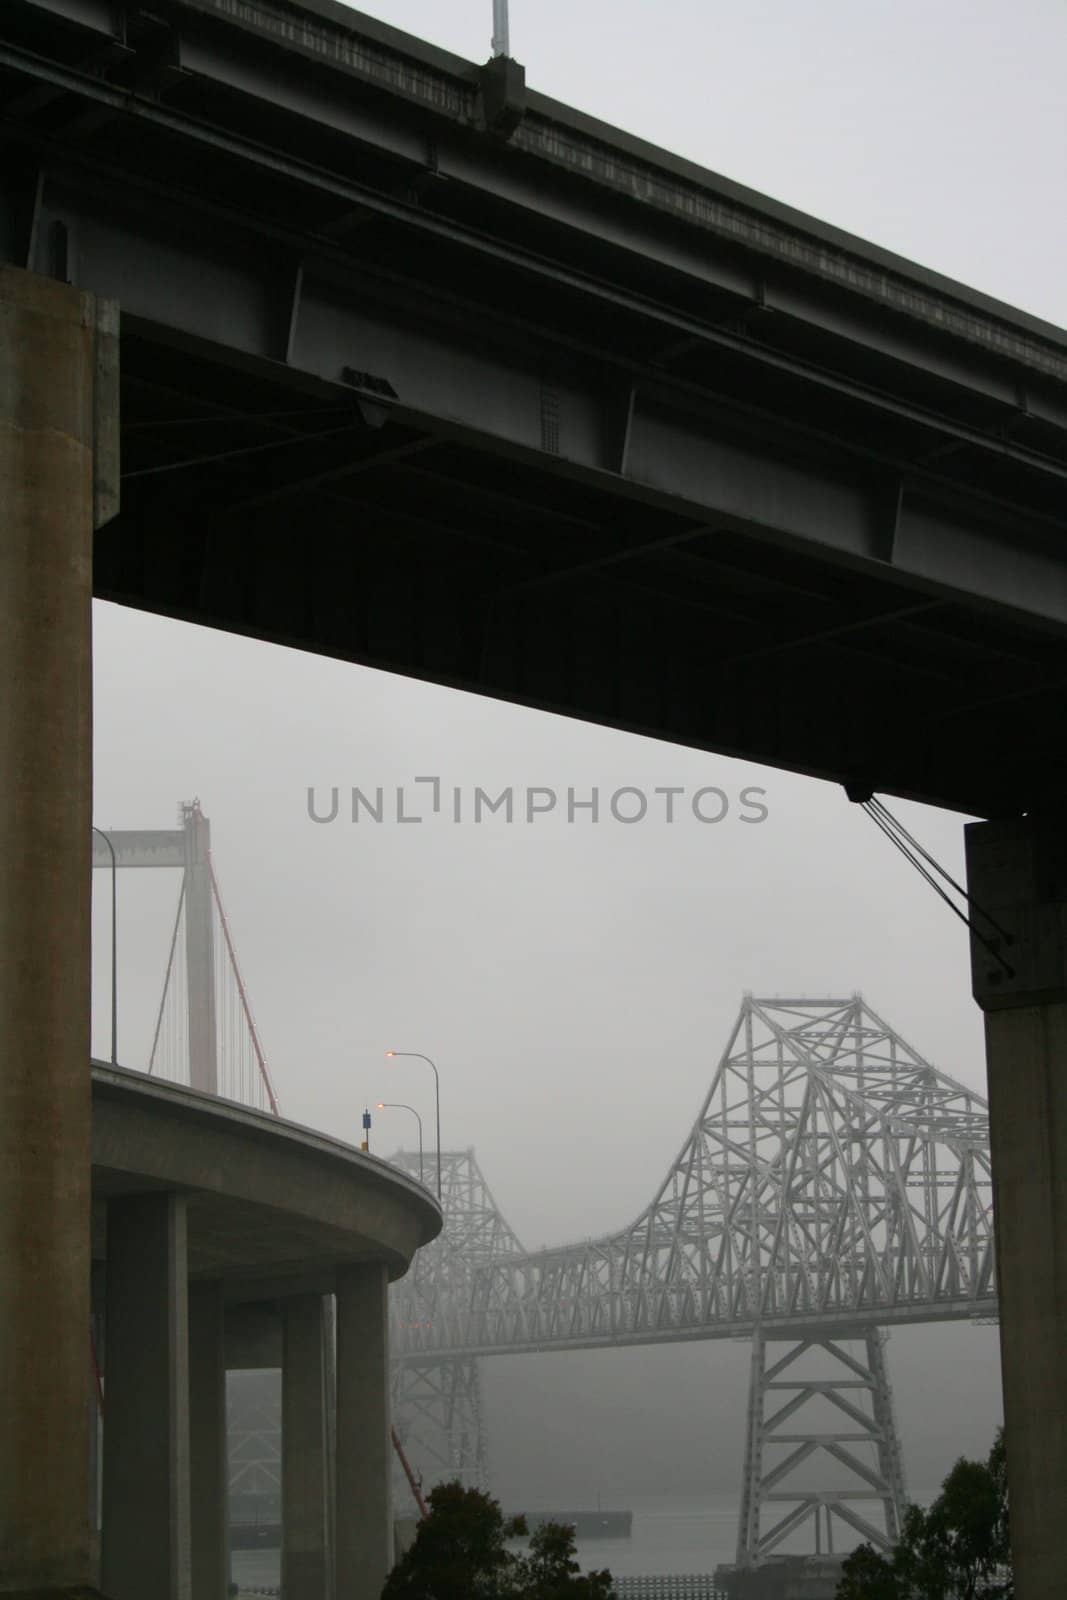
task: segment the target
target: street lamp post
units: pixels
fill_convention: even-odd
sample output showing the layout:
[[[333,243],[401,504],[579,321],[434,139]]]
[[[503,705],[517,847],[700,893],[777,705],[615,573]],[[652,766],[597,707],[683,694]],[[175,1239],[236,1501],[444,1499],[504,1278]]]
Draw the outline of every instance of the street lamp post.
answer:
[[[386,1055],[391,1058],[403,1057],[420,1059],[428,1063],[434,1072],[435,1082],[436,1140],[437,1161],[437,1191],[439,1204],[442,1196],[441,1169],[440,1101],[439,1076],[438,1069],[432,1058],[418,1052],[387,1050]]]
[[[494,0],[493,7],[493,26],[492,53],[494,57],[506,57],[510,54],[508,0]]]
[[[111,884],[112,888],[111,919],[111,1057],[111,1064],[117,1067],[117,862],[114,847],[107,833],[93,825],[91,831],[104,840],[111,857]]]
[[[377,1102],[378,1109],[406,1109],[415,1117],[418,1124],[419,1144],[419,1167],[420,1183],[424,1183],[423,1166],[423,1128],[421,1116],[415,1108],[405,1103],[397,1103]]]

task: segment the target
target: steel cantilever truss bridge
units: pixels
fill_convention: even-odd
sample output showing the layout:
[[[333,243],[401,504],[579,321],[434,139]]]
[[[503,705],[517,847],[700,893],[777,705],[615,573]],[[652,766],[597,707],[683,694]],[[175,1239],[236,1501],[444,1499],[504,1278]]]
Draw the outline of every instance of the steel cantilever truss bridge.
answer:
[[[484,1476],[486,1460],[479,1362],[488,1355],[746,1336],[753,1344],[738,1564],[754,1566],[792,1536],[807,1532],[817,1551],[858,1533],[882,1547],[895,1539],[904,1503],[903,1475],[884,1345],[889,1324],[995,1316],[996,1302],[987,1106],[979,1095],[933,1068],[857,995],[845,1000],[745,998],[695,1125],[652,1201],[631,1225],[604,1237],[533,1253],[525,1252],[499,1211],[470,1150],[442,1157],[447,1228],[393,1291],[396,1420],[410,1453],[428,1474]]]

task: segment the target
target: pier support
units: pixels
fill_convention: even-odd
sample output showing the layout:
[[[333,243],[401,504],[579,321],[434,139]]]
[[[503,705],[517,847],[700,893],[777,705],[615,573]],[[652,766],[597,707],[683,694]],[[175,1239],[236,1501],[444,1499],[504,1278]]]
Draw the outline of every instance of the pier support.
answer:
[[[488,1488],[488,1448],[479,1356],[447,1356],[394,1362],[392,1378],[392,1419],[402,1442],[419,1461],[428,1488],[438,1481],[459,1480],[465,1487]],[[394,1492],[400,1491],[401,1503],[410,1506],[410,1492],[398,1463],[394,1459]]]
[[[228,1477],[225,1360],[225,1319],[222,1284],[210,1281],[189,1285],[189,1389],[191,1588],[192,1600],[225,1600],[229,1578]]]
[[[117,314],[114,307],[66,285],[0,265],[0,737],[0,832],[7,843],[0,860],[0,1215],[0,1594],[80,1594],[89,1583],[90,1082],[91,575],[93,522],[113,513],[102,481],[117,437]]]
[[[758,1330],[753,1336],[746,1457],[737,1548],[737,1567],[756,1568],[791,1535],[807,1527],[812,1535],[812,1553],[830,1553],[855,1541],[855,1534],[885,1550],[898,1539],[905,1503],[902,1467],[884,1348],[886,1334],[872,1326],[860,1341],[847,1332],[815,1338],[781,1333],[770,1339]],[[813,1486],[813,1476],[829,1466],[844,1482],[838,1490]],[[763,1510],[773,1508],[771,1526],[764,1525]]]
[[[392,1535],[387,1298],[387,1273],[383,1263],[341,1268],[336,1285],[337,1323],[335,1578],[335,1600],[366,1600],[379,1594],[392,1564]]]
[[[322,1300],[317,1294],[289,1298],[284,1305],[282,1384],[282,1588],[287,1600],[328,1600],[329,1568],[326,1535],[326,1434],[324,1348]]]
[[[103,1486],[102,1589],[109,1600],[190,1600],[189,1397],[186,1200],[169,1192],[109,1201],[107,1249],[107,1348]]]
[[[1067,813],[1059,814],[972,824],[966,828],[968,887],[977,909],[971,949],[973,992],[985,1015],[1002,1367],[1016,1600],[1044,1600],[1062,1590],[1064,1522],[1067,1517],[1067,1084]]]

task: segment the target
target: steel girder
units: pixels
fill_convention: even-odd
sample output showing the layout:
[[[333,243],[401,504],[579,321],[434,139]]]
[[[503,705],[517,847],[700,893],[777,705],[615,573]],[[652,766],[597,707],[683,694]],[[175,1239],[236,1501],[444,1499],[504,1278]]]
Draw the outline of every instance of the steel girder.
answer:
[[[62,230],[67,269],[80,285],[121,300],[124,318],[225,347],[235,355],[284,362],[293,373],[365,394],[387,419],[437,444],[459,441],[478,452],[552,463],[552,469],[644,503],[762,538],[771,535],[849,562],[888,564],[901,581],[945,589],[1067,626],[1067,596],[1055,547],[1063,517],[991,497],[942,469],[941,458],[969,448],[1045,483],[1045,500],[1067,481],[1067,464],[1058,458],[843,377],[834,378],[787,353],[768,350],[707,320],[542,263],[516,261],[513,269],[542,280],[537,293],[590,303],[584,337],[513,304],[504,311],[389,270],[354,264],[320,238],[288,237],[284,223],[272,223],[269,250],[256,222],[185,197],[188,216],[176,222],[173,200],[136,182],[116,195],[115,177],[43,176],[30,267],[51,273],[57,230]],[[765,370],[766,386],[796,384],[798,405],[789,419],[709,383],[671,372],[658,353],[682,342],[709,361],[732,354]],[[804,392],[817,390],[827,402],[854,411],[858,430],[813,426]],[[444,223],[414,214],[404,220],[430,247],[450,234]],[[871,434],[908,441],[904,452],[871,443]],[[607,317],[614,332],[598,339],[594,330]],[[339,463],[359,464],[354,442]],[[632,352],[619,358],[621,327]]]
[[[397,1298],[396,1353],[407,1356],[571,1348],[779,1332],[817,1335],[821,1327],[850,1328],[990,1314],[996,1306],[987,1110],[980,1096],[933,1068],[858,997],[821,1001],[746,998],[697,1121],[650,1206],[628,1227],[602,1238],[531,1254],[505,1252],[515,1237],[495,1209],[478,1214],[479,1258],[466,1260],[456,1246],[434,1246],[439,1256]]]
[[[266,4],[236,10],[224,0],[183,0],[145,29],[111,20],[109,56],[101,67],[99,35],[113,13],[93,0],[65,0],[59,11],[87,31],[97,55],[57,44],[54,59],[0,36],[0,66],[25,81],[4,131],[36,167],[25,226],[22,200],[0,191],[14,258],[120,300],[123,314],[336,384],[350,371],[383,383],[390,415],[445,440],[460,430],[491,453],[520,449],[555,455],[565,472],[610,473],[617,489],[757,534],[822,547],[836,559],[889,564],[899,576],[1067,623],[1063,579],[1051,545],[1063,528],[1055,487],[1066,479],[1067,356],[1050,329],[813,221],[609,130],[612,153],[577,116],[531,101],[507,161],[495,141],[470,137],[480,126],[481,81],[475,68],[410,42],[359,19],[365,40],[305,17],[295,60],[292,29]],[[1045,484],[1031,507],[979,493],[974,474],[950,470],[960,449]],[[121,169],[106,141],[94,158],[91,134],[120,119],[182,153],[140,171],[132,155]],[[360,260],[351,243],[365,225],[406,234],[412,247],[398,258]],[[78,103],[70,140],[41,127],[41,106]],[[794,398],[779,414],[744,397],[786,386]],[[883,381],[856,375],[844,348],[865,351]],[[814,333],[841,358],[836,367],[802,353]],[[762,373],[756,392],[736,383],[734,357]],[[796,328],[797,338],[753,338],[754,325]],[[54,11],[57,0],[21,0],[20,17]],[[557,227],[554,252],[541,248],[546,214]],[[481,294],[456,291],[474,272],[485,276]],[[928,400],[914,398],[918,371],[933,384]],[[420,263],[437,255],[443,270],[427,278]],[[352,160],[327,164],[342,138]],[[894,383],[878,361],[913,374]],[[444,265],[454,252],[466,259],[460,274]],[[484,218],[453,198],[475,196]],[[808,425],[825,402],[828,426]],[[694,373],[694,356],[720,376]]]

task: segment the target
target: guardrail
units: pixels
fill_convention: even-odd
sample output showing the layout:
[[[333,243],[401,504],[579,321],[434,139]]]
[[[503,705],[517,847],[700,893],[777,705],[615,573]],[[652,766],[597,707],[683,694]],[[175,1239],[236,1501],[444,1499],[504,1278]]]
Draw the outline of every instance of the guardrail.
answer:
[[[712,1574],[681,1574],[677,1575],[615,1577],[614,1588],[617,1600],[728,1600],[727,1592],[718,1586]]]

